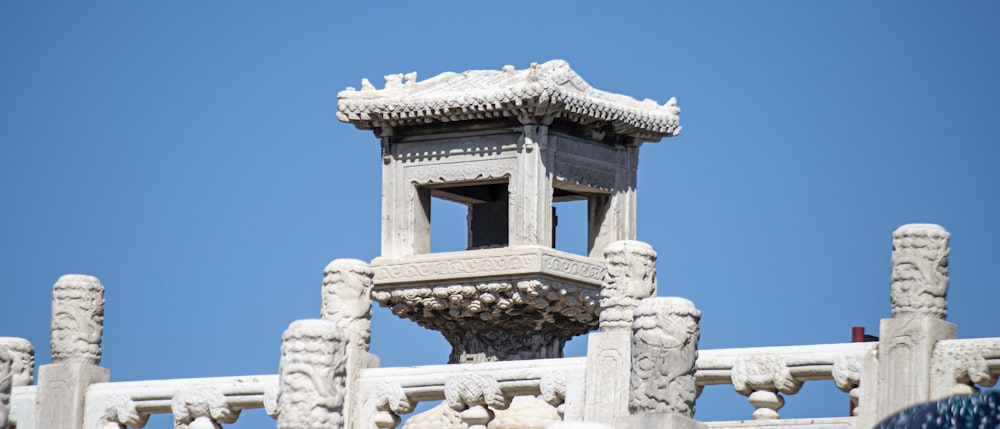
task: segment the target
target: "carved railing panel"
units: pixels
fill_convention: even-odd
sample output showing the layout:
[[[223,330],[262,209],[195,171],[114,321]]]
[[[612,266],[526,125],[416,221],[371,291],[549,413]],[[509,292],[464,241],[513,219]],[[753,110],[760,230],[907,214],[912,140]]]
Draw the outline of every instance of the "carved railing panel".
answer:
[[[566,380],[582,379],[586,358],[564,358],[454,365],[438,365],[403,368],[371,368],[362,370],[358,384],[361,394],[367,395],[366,409],[361,411],[360,421],[374,422],[378,428],[393,428],[398,426],[399,416],[411,412],[418,402],[444,401],[447,405],[460,413],[461,424],[482,428],[494,419],[494,411],[503,410],[517,397],[540,397],[543,405],[555,407],[561,418],[566,406],[566,398],[571,395]],[[423,424],[426,419],[436,420],[448,417],[449,412],[442,410],[438,407],[431,410],[427,416],[415,416]],[[412,427],[411,420],[407,421],[406,427]]]
[[[979,339],[943,340],[936,344],[932,357],[933,361],[932,372],[933,386],[937,390],[931,394],[938,399],[953,395],[970,394],[979,390],[977,386],[988,387],[993,387],[996,383],[1000,374],[1000,338],[983,338]]]
[[[132,428],[141,428],[151,414],[173,413],[177,427],[211,427],[235,421],[241,410],[248,409],[265,408],[265,398],[267,392],[277,390],[278,375],[224,377],[97,383],[88,388],[83,429]]]
[[[699,350],[697,364],[696,381],[699,386],[723,384],[732,384],[737,391],[747,397],[755,410],[752,417],[759,420],[778,419],[778,411],[785,403],[781,394],[795,394],[805,381],[834,379],[840,389],[853,393],[852,400],[863,402],[871,399],[859,398],[860,392],[857,388],[861,382],[860,361],[865,353],[871,353],[877,343],[845,343],[838,344],[732,349]]]

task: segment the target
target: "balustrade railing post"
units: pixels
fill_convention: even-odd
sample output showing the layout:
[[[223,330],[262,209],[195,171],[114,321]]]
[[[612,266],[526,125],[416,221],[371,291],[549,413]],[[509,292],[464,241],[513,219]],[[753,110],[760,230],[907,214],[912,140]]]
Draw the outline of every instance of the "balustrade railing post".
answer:
[[[343,258],[333,260],[325,267],[322,288],[321,318],[333,322],[346,334],[348,342],[346,354],[347,388],[349,392],[343,411],[344,417],[351,427],[367,427],[372,423],[361,420],[364,413],[360,410],[364,405],[364,396],[360,391],[358,378],[362,369],[379,366],[379,358],[369,352],[371,331],[373,272],[369,264],[360,260]]]
[[[8,425],[14,374],[13,364],[15,359],[5,346],[0,345],[0,429],[6,429]]]
[[[38,428],[53,429],[80,429],[83,423],[86,389],[90,384],[110,381],[110,370],[100,367],[104,311],[104,287],[97,278],[85,275],[64,275],[54,284],[53,293],[51,340],[52,364],[39,367],[35,424]]]
[[[279,374],[278,410],[277,429],[343,429],[345,425],[343,411],[346,391],[348,338],[333,321],[312,319],[293,322],[283,334]]]
[[[874,418],[876,422],[905,408],[931,399],[931,378],[932,354],[937,341],[955,338],[957,326],[944,320],[947,312],[949,233],[939,225],[927,224],[910,224],[899,227],[893,234],[891,289],[891,318],[881,320],[878,350],[878,368],[877,407]]]
[[[33,383],[34,375],[34,360],[35,348],[28,340],[16,337],[0,337],[0,346],[6,347],[13,357],[12,366],[13,376],[12,387],[28,386]]]
[[[589,334],[582,415],[575,409],[567,409],[566,419],[613,424],[616,417],[628,415],[633,313],[641,300],[656,295],[656,253],[650,245],[638,241],[624,240],[610,243],[604,250],[605,264],[605,278],[601,293],[600,332]]]
[[[692,420],[698,389],[695,378],[700,312],[689,300],[676,297],[644,298],[635,310],[632,328],[630,389],[629,394],[629,415],[616,418],[615,426],[622,429],[685,428],[704,428],[704,424]]]
[[[14,337],[0,337],[0,350],[4,349],[8,352],[10,368],[8,374],[0,376],[0,428],[5,428],[4,421],[8,424],[18,424],[22,427],[33,427],[33,416],[19,416],[20,412],[16,412],[15,408],[24,407],[24,403],[14,404],[12,394],[13,388],[31,385],[33,381],[34,367],[34,354],[35,350],[31,343],[26,339]],[[3,397],[4,383],[8,384],[7,397]],[[28,421],[17,422],[18,418]]]

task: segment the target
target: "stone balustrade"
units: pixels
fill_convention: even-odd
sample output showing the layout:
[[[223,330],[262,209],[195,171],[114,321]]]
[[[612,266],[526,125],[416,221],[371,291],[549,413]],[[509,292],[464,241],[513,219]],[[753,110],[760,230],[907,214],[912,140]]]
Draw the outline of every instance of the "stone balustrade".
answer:
[[[873,352],[876,347],[876,343],[845,343],[795,346],[700,350],[697,365],[696,379],[699,386],[730,384],[740,393],[748,397],[755,410],[753,414],[754,419],[778,419],[777,410],[783,406],[784,402],[780,394],[795,394],[804,382],[812,380],[834,380],[840,389],[848,391],[856,388],[860,384],[861,372],[859,362],[865,354]]]
[[[458,365],[438,365],[398,368],[371,368],[362,370],[358,383],[358,395],[365,398],[365,407],[358,414],[353,427],[363,427],[366,421],[376,421],[384,427],[396,427],[400,416],[409,412],[420,402],[447,400],[451,407],[463,411],[474,409],[469,418],[477,419],[475,424],[488,424],[490,419],[485,406],[498,405],[496,401],[486,401],[482,391],[491,391],[495,385],[495,393],[509,402],[511,398],[540,395],[546,402],[557,407],[564,405],[578,408],[582,399],[582,382],[586,358],[564,358],[521,361],[490,362]],[[480,386],[479,401],[462,399],[472,395],[461,393],[477,385],[490,386],[490,389]],[[485,423],[478,423],[480,418],[486,418]]]
[[[600,331],[589,334],[588,356],[378,369],[376,357],[367,351],[370,328],[370,300],[373,272],[363,261],[336,259],[324,271],[322,319],[293,321],[284,335],[278,375],[110,382],[108,369],[100,367],[104,288],[96,278],[82,275],[63,276],[54,286],[52,363],[40,366],[35,386],[34,347],[24,339],[0,336],[0,429],[115,429],[144,427],[151,414],[172,414],[176,429],[213,429],[236,421],[243,409],[264,408],[280,427],[394,428],[422,402],[443,401],[436,408],[409,419],[405,428],[611,427],[621,429],[656,427],[705,428],[783,427],[865,428],[910,405],[994,386],[1000,376],[1000,338],[955,339],[956,326],[947,322],[948,232],[936,225],[917,224],[900,227],[894,234],[890,303],[893,317],[881,320],[878,342],[698,350],[700,311],[690,301],[675,297],[655,297],[655,251],[641,242],[618,242],[608,246],[601,306]],[[778,419],[786,395],[796,394],[806,381],[832,380],[856,405],[851,416],[817,419]],[[694,420],[695,401],[704,386],[728,385],[747,398],[752,407],[752,420],[702,423]],[[67,323],[70,318],[85,320],[84,324]]]
[[[582,406],[583,394],[582,380],[587,357],[467,364],[365,369],[360,371],[357,394],[365,398],[354,427],[364,427],[362,421],[376,422],[376,427],[385,428],[397,427],[401,416],[411,412],[418,403],[447,400],[448,381],[471,375],[487,377],[495,383],[504,398],[539,395],[555,405],[570,408]],[[699,350],[695,375],[697,386],[732,385],[745,395],[752,396],[756,392],[783,393],[789,389],[774,386],[797,385],[814,380],[832,380],[844,391],[856,389],[863,380],[859,362],[875,351],[878,343],[842,343],[813,345]],[[245,409],[265,408],[272,416],[276,415],[277,374],[266,375],[95,383],[87,391],[84,429],[101,429],[142,426],[149,415],[174,413],[173,400],[182,393],[209,389],[220,393],[230,414]],[[1000,374],[1000,338],[941,340],[935,350],[934,369],[935,385],[949,387],[938,391],[940,397],[971,392],[974,386],[992,387]],[[17,386],[12,390],[10,421],[15,424],[31,422],[37,386]],[[739,422],[708,422],[709,427],[736,427]],[[762,403],[753,414],[762,409],[777,412],[780,407],[769,408],[770,403]],[[820,420],[854,423],[851,417]],[[31,429],[30,424],[17,424],[18,429]],[[859,411],[869,404],[861,398]]]
[[[96,383],[90,386],[87,392],[83,429],[105,429],[131,427],[142,427],[149,415],[171,413],[178,424],[188,424],[202,418],[216,424],[234,422],[240,410],[266,408],[273,414],[274,404],[267,404],[269,397],[272,402],[278,387],[278,375],[259,375],[255,376],[221,377],[119,382]],[[189,410],[200,407],[209,411],[203,415]],[[203,408],[198,402],[206,402]],[[22,391],[24,395],[30,392]]]

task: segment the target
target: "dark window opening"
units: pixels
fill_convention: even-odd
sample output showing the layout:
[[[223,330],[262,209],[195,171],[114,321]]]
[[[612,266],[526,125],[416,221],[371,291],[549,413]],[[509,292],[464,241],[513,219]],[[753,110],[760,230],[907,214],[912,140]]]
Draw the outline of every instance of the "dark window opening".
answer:
[[[448,207],[454,212],[456,204],[450,204],[443,201],[464,205],[464,222],[450,215],[445,223],[437,221],[437,211],[432,219],[432,239],[433,251],[490,248],[507,246],[509,242],[509,195],[507,182],[493,182],[462,186],[445,186],[429,188],[434,206]],[[462,228],[457,225],[464,225],[465,243],[463,247],[456,246]],[[446,238],[451,244],[444,246],[435,245],[436,237]],[[444,229],[447,233],[435,232]]]

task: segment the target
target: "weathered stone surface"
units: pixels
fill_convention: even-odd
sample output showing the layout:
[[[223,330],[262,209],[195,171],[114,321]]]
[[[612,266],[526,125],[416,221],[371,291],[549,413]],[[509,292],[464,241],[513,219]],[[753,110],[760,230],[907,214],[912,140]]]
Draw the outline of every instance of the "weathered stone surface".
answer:
[[[448,122],[510,117],[537,117],[551,122],[553,118],[566,118],[573,121],[610,125],[616,133],[630,136],[647,141],[656,141],[679,133],[678,116],[680,111],[673,97],[662,106],[651,100],[640,101],[624,96],[600,91],[591,87],[562,60],[553,60],[542,64],[533,64],[526,70],[515,70],[513,66],[506,66],[499,70],[479,70],[456,73],[449,72],[418,82],[414,73],[385,76],[386,85],[380,91],[363,78],[360,91],[350,87],[338,94],[338,119],[364,129],[404,125],[419,125],[431,122]]]
[[[369,265],[363,261],[352,259],[337,259],[329,263],[324,271],[324,277],[322,291],[322,319],[334,321],[340,329],[346,332],[352,347],[365,351],[369,350],[369,343],[371,332],[371,292],[373,284],[372,280],[373,272]]]
[[[657,413],[643,413],[620,417],[615,420],[615,429],[703,429],[707,427],[704,423],[698,422],[686,416],[680,414],[674,413],[661,414]]]
[[[851,402],[854,407],[852,411],[852,415],[856,416],[860,413],[859,402],[861,391],[859,387],[863,369],[863,363],[866,353],[862,353],[839,355],[835,358],[832,373],[832,377],[837,387],[844,392],[848,392]]]
[[[750,403],[755,409],[753,415],[754,419],[761,420],[778,419],[779,415],[776,411],[784,406],[784,399],[778,392],[786,394],[793,394],[798,392],[802,385],[802,381],[792,376],[788,366],[782,358],[769,356],[749,356],[739,360],[732,369],[732,378],[733,386],[737,392],[747,396]]]
[[[931,400],[931,378],[933,362],[932,356],[935,346],[940,340],[953,339],[956,335],[956,325],[931,317],[919,314],[880,320],[880,339],[878,349],[878,393],[876,419],[880,420],[907,407]]]
[[[597,288],[582,287],[577,283],[561,281],[545,276],[533,277],[511,276],[504,278],[484,278],[474,281],[445,283],[429,287],[418,287],[377,289],[372,293],[375,300],[398,316],[410,319],[427,328],[440,331],[453,347],[449,361],[453,363],[562,357],[562,349],[565,341],[595,328],[597,324]]]
[[[71,362],[67,363],[41,365],[38,372],[37,394],[35,416],[35,423],[37,428],[55,429],[78,429],[82,426],[85,409],[85,393],[90,384],[108,382],[111,374],[108,369],[85,363]]]
[[[11,397],[14,373],[13,366],[15,359],[12,353],[10,353],[6,347],[0,344],[0,428],[7,428],[8,421],[11,403]]]
[[[1000,338],[987,338],[968,340],[941,340],[936,343],[932,354],[931,397],[938,400],[954,395],[962,395],[973,394],[978,390],[977,386],[992,387],[997,383],[999,373],[990,370],[990,361],[1000,360]]]
[[[104,287],[95,276],[69,274],[60,277],[53,287],[51,350],[53,363],[65,363],[76,362],[99,365],[101,357],[101,342],[103,329]]]
[[[602,331],[622,330],[631,332],[633,317],[632,313],[642,299],[656,295],[656,253],[649,244],[632,240],[623,240],[611,243],[604,250],[605,281],[602,287],[600,303],[601,308],[600,325]]]
[[[292,323],[283,335],[282,352],[279,369],[278,416],[277,428],[282,429],[302,429],[341,428],[345,426],[343,412],[347,372],[346,358],[349,339],[337,326],[335,322],[324,320],[300,320]]]
[[[589,334],[585,378],[585,395],[582,420],[608,424],[612,424],[616,417],[628,414],[630,380],[631,374],[631,332],[623,331],[614,331],[610,332],[597,332]]]
[[[534,396],[520,396],[512,398],[508,409],[495,411],[495,416],[488,429],[544,429],[548,423],[560,420],[560,416],[556,408],[542,398]]]
[[[403,429],[465,429],[460,412],[449,406],[447,402],[442,402],[426,411],[410,418],[403,424]]]
[[[174,418],[174,425],[176,429],[222,429],[221,423],[235,423],[241,411],[230,406],[221,390],[215,387],[204,387],[192,390],[182,390],[175,395],[171,402],[171,408]]]
[[[682,298],[669,297],[665,298],[647,298],[641,301],[634,314],[631,360],[631,381],[629,409],[631,414],[645,413],[666,414],[673,413],[690,418],[694,415],[696,394],[695,374],[699,329],[698,322],[702,313],[691,302]]]
[[[105,413],[101,420],[105,428],[110,429],[140,428],[145,426],[149,418],[149,414],[143,414],[138,411],[135,403],[127,396],[123,394],[115,394],[108,398]],[[175,411],[175,418],[177,414]]]
[[[950,235],[942,226],[931,224],[908,224],[900,227],[893,234],[891,297],[891,308],[893,317],[918,314],[941,319],[947,315],[948,261],[949,250],[948,245]]]
[[[12,372],[13,370],[13,387],[32,385],[33,380],[35,359],[34,361],[35,347],[26,339],[15,337],[0,337],[0,346],[6,347],[12,355],[13,359]]]

